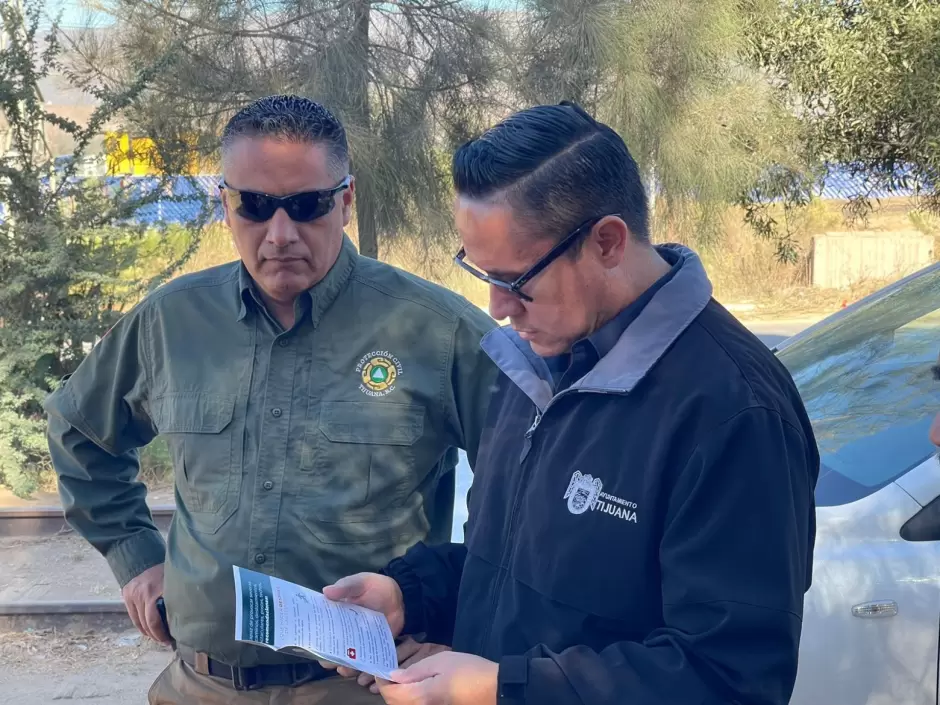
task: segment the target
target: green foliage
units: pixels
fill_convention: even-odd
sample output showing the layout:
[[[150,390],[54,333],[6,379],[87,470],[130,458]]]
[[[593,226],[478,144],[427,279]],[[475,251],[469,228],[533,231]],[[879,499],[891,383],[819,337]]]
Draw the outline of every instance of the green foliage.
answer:
[[[846,164],[869,177],[865,188],[850,199],[843,211],[846,221],[865,221],[874,209],[869,195],[874,189],[921,188],[924,208],[940,210],[936,186],[940,171],[940,25],[940,3],[923,0],[848,0],[797,0],[788,4],[769,0],[634,0],[523,0],[522,41],[506,43],[513,52],[513,84],[526,101],[579,100],[619,130],[638,159],[655,195],[655,225],[661,237],[696,233],[700,242],[716,232],[717,216],[730,201],[743,207],[746,223],[759,237],[773,241],[779,260],[793,262],[799,257],[799,237],[814,190],[829,163]]]
[[[95,89],[100,104],[85,127],[48,112],[37,91],[37,81],[59,66],[60,49],[56,24],[41,39],[38,35],[43,4],[37,0],[25,3],[24,15],[11,3],[0,4],[0,19],[8,36],[6,48],[0,54],[0,102],[11,147],[0,159],[0,201],[4,208],[0,231],[0,480],[20,495],[27,495],[37,487],[39,473],[48,463],[44,436],[43,399],[62,377],[74,371],[93,345],[127,309],[176,270],[195,251],[199,222],[188,233],[188,242],[154,246],[153,232],[126,221],[137,209],[159,197],[159,188],[145,195],[120,188],[109,190],[101,183],[70,178],[75,165],[105,125],[118,119],[123,111],[142,95],[154,74],[164,68],[164,61],[139,72],[126,88],[115,93],[101,87]],[[55,124],[73,137],[77,146],[65,173],[57,173],[44,145],[44,124]],[[143,279],[132,275],[142,268],[149,270]],[[175,247],[175,257],[165,257]]]
[[[141,450],[139,459],[140,467],[139,477],[149,487],[166,485],[172,479],[173,473],[172,461],[168,445],[164,437],[158,436],[147,446]]]
[[[936,189],[940,175],[940,80],[940,3],[927,0],[860,0],[837,2],[826,0],[799,0],[781,5],[781,10],[761,25],[753,56],[768,72],[803,123],[806,154],[811,163],[846,163],[868,178],[868,186],[855,196],[849,210],[860,216],[872,207],[868,202],[872,189],[921,188],[926,209],[940,210],[940,196]]]
[[[799,213],[812,201],[812,179],[803,171],[791,168],[772,168],[760,176],[754,188],[740,196],[739,203],[743,209],[744,221],[759,238],[772,241],[776,247],[776,256],[779,261],[792,264],[797,261],[799,253]]]
[[[553,102],[566,98],[577,100],[621,133],[640,165],[654,198],[654,226],[662,236],[707,240],[720,228],[720,217],[729,204],[740,200],[771,165],[787,165],[798,170],[802,167],[795,150],[798,125],[760,73],[748,67],[755,27],[766,15],[777,12],[777,3],[760,0],[637,0],[626,3],[615,0],[529,0],[523,3],[522,40],[516,44],[514,83],[526,101]]]

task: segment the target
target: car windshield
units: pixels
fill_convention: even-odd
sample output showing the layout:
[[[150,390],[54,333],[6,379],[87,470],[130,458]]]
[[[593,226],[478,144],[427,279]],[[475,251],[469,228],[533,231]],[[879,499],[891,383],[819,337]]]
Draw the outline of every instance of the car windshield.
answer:
[[[934,268],[807,334],[779,351],[779,358],[789,369],[799,389],[816,434],[822,465],[816,495],[819,506],[844,504],[869,495],[929,458],[935,450],[928,438],[929,423],[940,408],[940,384],[931,373],[940,352],[940,268]]]

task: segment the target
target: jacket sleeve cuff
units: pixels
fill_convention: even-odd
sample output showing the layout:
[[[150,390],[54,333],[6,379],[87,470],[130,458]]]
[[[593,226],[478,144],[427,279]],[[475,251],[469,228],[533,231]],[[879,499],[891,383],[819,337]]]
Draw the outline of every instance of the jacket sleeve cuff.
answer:
[[[582,703],[563,672],[554,659],[527,655],[515,655],[502,658],[499,663],[498,678],[497,705],[542,705],[547,702],[558,703]]]
[[[497,705],[524,705],[526,701],[526,694],[528,679],[528,667],[529,661],[528,657],[516,655],[504,657],[499,663],[497,683]]]
[[[107,561],[121,588],[133,579],[151,567],[164,563],[166,556],[166,546],[159,531],[147,531],[138,532],[111,547],[106,556]]]
[[[396,581],[402,593],[404,608],[404,627],[402,631],[402,635],[411,635],[422,634],[426,632],[425,615],[423,601],[423,593],[420,578],[413,568],[402,558],[396,558],[381,572]]]

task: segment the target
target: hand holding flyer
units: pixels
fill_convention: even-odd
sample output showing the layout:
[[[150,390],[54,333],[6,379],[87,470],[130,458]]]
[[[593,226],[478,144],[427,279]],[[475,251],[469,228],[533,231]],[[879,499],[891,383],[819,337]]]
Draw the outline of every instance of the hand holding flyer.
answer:
[[[276,650],[334,663],[386,680],[391,680],[391,673],[398,668],[396,649],[389,625],[382,614],[360,606],[330,601],[319,592],[270,576],[234,566],[236,601],[236,640],[261,645]]]

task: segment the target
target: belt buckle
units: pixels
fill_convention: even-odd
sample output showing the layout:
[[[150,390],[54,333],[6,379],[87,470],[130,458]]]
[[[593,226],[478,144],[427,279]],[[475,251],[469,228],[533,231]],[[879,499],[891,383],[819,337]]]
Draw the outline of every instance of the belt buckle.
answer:
[[[253,670],[239,667],[232,667],[232,682],[233,686],[236,691],[248,691],[257,690],[264,687],[250,678],[246,678],[246,673]]]

